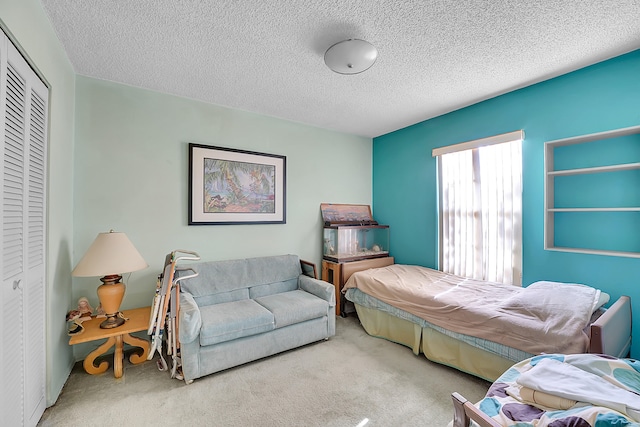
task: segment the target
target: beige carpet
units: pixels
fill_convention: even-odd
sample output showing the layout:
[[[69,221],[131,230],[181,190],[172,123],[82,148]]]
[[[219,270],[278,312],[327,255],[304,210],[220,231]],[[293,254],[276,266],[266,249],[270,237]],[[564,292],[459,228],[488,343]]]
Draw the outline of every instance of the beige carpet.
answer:
[[[336,319],[336,336],[327,341],[323,341],[196,380],[190,385],[170,378],[168,373],[157,370],[155,360],[133,366],[125,359],[123,379],[114,379],[112,369],[96,377],[83,372],[81,363],[76,364],[56,404],[46,410],[39,426],[175,426],[179,425],[240,427],[253,426],[446,426],[452,418],[451,392],[458,391],[473,402],[479,400],[487,390],[489,383],[447,367],[430,362],[423,355],[415,356],[409,348],[366,335],[355,316]]]

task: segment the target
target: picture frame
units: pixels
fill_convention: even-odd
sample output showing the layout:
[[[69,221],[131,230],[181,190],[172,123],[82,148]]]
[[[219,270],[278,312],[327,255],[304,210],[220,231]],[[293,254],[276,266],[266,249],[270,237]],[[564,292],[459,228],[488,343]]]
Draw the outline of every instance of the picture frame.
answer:
[[[273,224],[286,224],[286,156],[189,143],[189,180],[188,225]]]
[[[301,268],[304,275],[311,277],[315,279],[318,279],[316,267],[315,263],[313,263],[309,261],[304,260],[300,260]]]

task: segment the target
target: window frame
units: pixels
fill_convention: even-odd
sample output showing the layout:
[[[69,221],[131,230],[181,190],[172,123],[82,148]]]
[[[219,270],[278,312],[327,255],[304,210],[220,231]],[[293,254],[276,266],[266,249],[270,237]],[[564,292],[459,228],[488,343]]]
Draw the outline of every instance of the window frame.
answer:
[[[446,146],[435,148],[432,151],[432,157],[436,157],[437,161],[437,186],[438,196],[437,200],[438,218],[438,268],[442,270],[444,263],[444,256],[443,243],[444,235],[443,226],[444,222],[443,201],[443,191],[442,186],[443,182],[442,159],[442,155],[452,153],[477,149],[488,146],[518,141],[524,143],[525,135],[523,130],[518,130],[497,135]],[[519,229],[520,245],[518,253],[514,254],[514,257],[518,257],[518,265],[512,264],[512,270],[513,284],[521,287],[523,272],[523,262],[522,257],[523,253],[522,230],[522,198],[520,198],[520,220]],[[520,184],[522,193],[522,187],[523,181],[521,168],[521,179]]]

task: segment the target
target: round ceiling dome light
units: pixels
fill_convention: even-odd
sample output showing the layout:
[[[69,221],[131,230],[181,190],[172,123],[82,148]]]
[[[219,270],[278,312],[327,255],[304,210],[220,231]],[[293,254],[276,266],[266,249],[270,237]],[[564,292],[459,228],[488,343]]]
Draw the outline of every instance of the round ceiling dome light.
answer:
[[[340,74],[357,74],[367,70],[375,63],[378,53],[376,48],[370,43],[366,41],[358,39],[349,39],[337,43],[328,48],[324,56],[325,64],[333,71]]]

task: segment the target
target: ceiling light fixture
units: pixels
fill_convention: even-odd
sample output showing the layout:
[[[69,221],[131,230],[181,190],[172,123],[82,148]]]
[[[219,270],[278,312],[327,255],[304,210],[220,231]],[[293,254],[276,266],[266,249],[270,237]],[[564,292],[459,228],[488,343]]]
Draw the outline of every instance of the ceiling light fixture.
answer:
[[[357,74],[367,70],[375,63],[378,53],[376,48],[370,43],[366,41],[358,39],[349,39],[337,43],[328,48],[324,56],[325,64],[333,71],[340,74]]]

